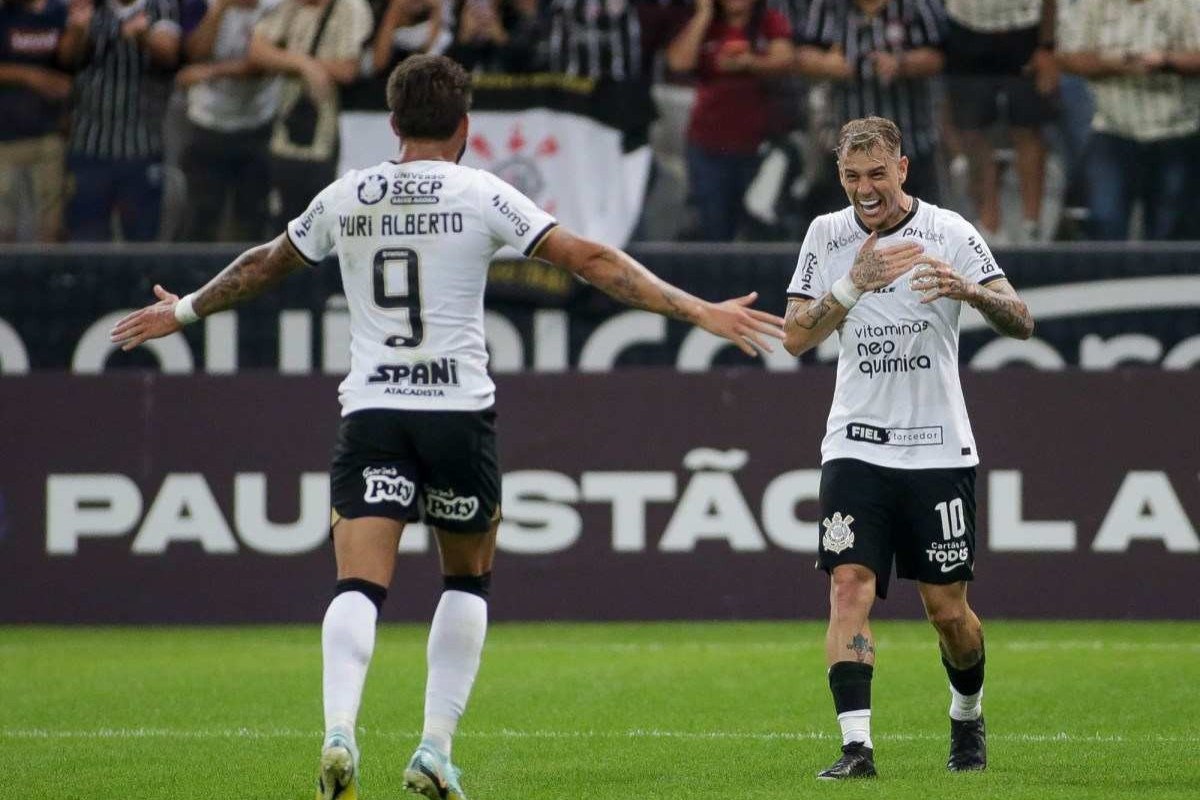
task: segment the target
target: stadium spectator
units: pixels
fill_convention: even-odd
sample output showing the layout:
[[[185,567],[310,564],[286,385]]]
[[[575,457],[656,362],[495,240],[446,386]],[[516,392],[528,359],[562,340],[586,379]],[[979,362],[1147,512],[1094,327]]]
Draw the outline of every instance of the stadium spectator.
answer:
[[[68,164],[75,188],[66,215],[67,236],[72,240],[91,241],[114,239],[113,214],[119,219],[121,237],[129,241],[149,241],[158,236],[163,198],[163,128],[173,75],[180,53],[179,9],[176,0],[113,0],[94,7],[91,0],[78,0],[70,9],[67,38],[63,48],[63,63],[79,70],[75,78]]]
[[[1194,140],[1200,133],[1200,3],[1174,0],[1078,0],[1059,34],[1059,59],[1063,69],[1088,78],[1096,103],[1088,160],[1090,226],[1092,239],[1129,239],[1131,210],[1136,199],[1142,200],[1145,238],[1168,239],[1181,237],[1184,217],[1191,213],[1186,202],[1194,187]]]
[[[177,84],[186,90],[188,129],[181,162],[187,181],[188,212],[184,238],[191,240],[216,241],[221,235],[226,206],[231,207],[231,223],[224,238],[236,241],[260,240],[265,232],[270,176],[269,142],[279,100],[279,82],[262,74],[247,58],[252,28],[261,18],[279,4],[280,0],[212,0],[199,24],[184,39],[184,51],[190,63],[176,75]]]
[[[372,38],[370,53],[370,75],[386,76],[395,65],[414,53],[443,53],[453,40],[447,5],[448,0],[387,0],[386,5],[381,4],[382,12]]]
[[[935,107],[935,85],[932,79],[942,71],[945,59],[942,51],[944,12],[938,0],[812,0],[796,67],[805,75],[833,81],[832,118],[836,127],[850,120],[875,115],[896,120],[903,133],[905,153],[911,158],[905,190],[931,203],[940,202],[939,129]]]
[[[22,226],[22,211],[28,212],[33,238],[47,243],[61,237],[65,150],[64,130],[66,102],[71,90],[71,77],[60,68],[59,53],[67,26],[68,10],[64,0],[10,0],[0,6],[0,118],[5,122],[0,128],[0,242],[15,241]],[[22,190],[26,182],[32,191]]]
[[[647,55],[643,48],[640,15],[630,0],[548,0],[545,40],[541,44],[545,51],[544,58],[538,57],[550,72],[600,80],[637,81],[650,78],[643,73]]]
[[[1054,118],[1053,100],[1058,86],[1058,70],[1054,55],[1055,0],[944,0],[948,21],[945,47],[950,119],[957,130],[970,166],[970,187],[981,232],[992,241],[1001,230],[1000,182],[992,136],[996,122],[1004,121],[1015,152],[1015,166],[1021,197],[1022,216],[1019,241],[1039,241],[1046,154],[1042,126]]]
[[[767,9],[765,0],[698,0],[692,17],[668,47],[667,65],[677,73],[696,72],[697,92],[687,131],[688,197],[696,212],[696,228],[691,238],[718,241],[734,240],[744,215],[743,198],[759,166],[759,150],[767,135],[769,119],[765,76],[789,72],[794,58],[791,35],[786,19],[780,13]]]
[[[454,42],[445,53],[471,71],[502,73],[519,73],[531,71],[535,64],[538,38],[541,32],[537,0],[460,0],[456,12],[457,28],[454,34]]]
[[[336,173],[339,143],[338,118],[338,86],[351,84],[358,76],[360,51],[371,30],[371,11],[364,0],[285,0],[254,26],[248,57],[252,65],[266,72],[284,76],[277,117],[270,138],[272,200],[271,211],[277,227],[302,212],[308,199],[332,180]]]
[[[1076,240],[1086,236],[1081,224],[1088,219],[1086,176],[1086,158],[1095,106],[1088,82],[1084,77],[1060,70],[1058,100],[1058,125],[1059,145],[1062,154],[1066,185],[1063,200],[1063,208],[1055,238],[1061,240]],[[1057,0],[1056,27],[1052,39],[1055,43],[1057,63],[1057,32],[1073,12],[1078,0]]]
[[[838,376],[824,440],[819,498],[822,521],[817,565],[830,575],[830,622],[825,640],[829,683],[842,735],[842,758],[817,776],[825,780],[875,777],[870,723],[875,644],[868,619],[876,597],[886,598],[893,561],[899,578],[915,580],[928,617],[935,628],[951,689],[949,768],[953,771],[978,770],[986,766],[986,735],[981,703],[984,674],[984,645],[981,625],[965,596],[975,560],[975,468],[978,456],[958,377],[958,320],[964,302],[979,311],[998,333],[1023,340],[1031,336],[1034,322],[977,231],[957,214],[922,201],[904,190],[904,174],[911,162],[902,152],[900,132],[892,121],[873,117],[846,123],[837,146],[838,172],[850,206],[817,218],[808,229],[788,293],[785,347],[796,357],[840,330]]]
[[[491,257],[503,244],[558,264],[626,304],[689,322],[730,340],[751,355],[771,337],[782,338],[779,317],[748,308],[752,295],[713,305],[665,283],[619,250],[574,236],[518,191],[491,174],[457,165],[467,140],[470,78],[460,66],[444,56],[413,56],[396,68],[387,85],[392,127],[401,139],[399,159],[347,174],[320,192],[305,212],[270,243],[250,249],[198,291],[180,298],[155,285],[158,302],[120,320],[111,335],[126,350],[254,296],[288,275],[317,264],[336,250],[340,257],[344,289],[350,299],[352,371],[342,388],[343,415],[332,470],[333,536],[338,580],[322,628],[325,737],[320,759],[319,798],[357,798],[356,720],[375,641],[376,622],[394,571],[398,544],[406,523],[424,516],[433,529],[441,556],[444,589],[429,631],[425,718],[421,742],[403,774],[406,789],[429,798],[463,798],[458,771],[451,763],[452,740],[478,671],[487,627],[487,603],[500,511],[500,475],[496,460],[494,396],[483,332],[483,296]],[[397,215],[383,199],[401,177],[438,203],[435,211]],[[392,219],[402,219],[405,231],[389,231]],[[382,382],[372,378],[382,369],[392,377]],[[441,226],[449,225],[456,235],[442,235]],[[414,369],[427,377],[409,382]]]

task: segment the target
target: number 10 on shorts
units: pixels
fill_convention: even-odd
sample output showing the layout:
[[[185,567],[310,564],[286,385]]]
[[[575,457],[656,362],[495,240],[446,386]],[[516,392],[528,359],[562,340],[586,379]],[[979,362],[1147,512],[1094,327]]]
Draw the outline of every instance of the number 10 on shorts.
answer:
[[[963,536],[966,530],[965,518],[962,498],[956,498],[948,502],[944,501],[937,504],[934,508],[940,516],[944,541],[948,541],[954,538],[959,538]]]

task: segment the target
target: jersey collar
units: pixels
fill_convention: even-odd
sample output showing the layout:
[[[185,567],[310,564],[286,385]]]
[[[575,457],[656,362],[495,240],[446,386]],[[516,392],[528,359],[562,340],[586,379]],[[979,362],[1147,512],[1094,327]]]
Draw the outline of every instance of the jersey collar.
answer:
[[[893,234],[899,230],[915,217],[918,210],[920,201],[917,197],[913,196],[911,208],[901,220],[894,225],[884,230],[878,232],[878,239]],[[854,219],[858,226],[869,236],[873,231],[859,218],[856,212],[853,212]]]

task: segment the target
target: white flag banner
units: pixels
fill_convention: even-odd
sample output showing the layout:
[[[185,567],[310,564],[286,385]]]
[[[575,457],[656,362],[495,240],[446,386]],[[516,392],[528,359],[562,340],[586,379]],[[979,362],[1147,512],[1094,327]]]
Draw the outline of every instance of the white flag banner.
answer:
[[[648,144],[623,153],[621,131],[584,115],[538,108],[519,111],[473,111],[470,115],[471,131],[462,164],[487,170],[504,179],[577,234],[617,247],[627,245],[640,216],[651,164],[651,152]],[[386,113],[349,111],[341,114],[341,159],[338,173],[367,167],[397,156],[399,147]]]

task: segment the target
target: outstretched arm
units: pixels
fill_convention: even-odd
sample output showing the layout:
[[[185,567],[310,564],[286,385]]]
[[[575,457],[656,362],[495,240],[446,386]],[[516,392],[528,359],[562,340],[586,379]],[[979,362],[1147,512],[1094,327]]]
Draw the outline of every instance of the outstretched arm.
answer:
[[[186,324],[213,313],[219,312],[258,295],[308,263],[296,250],[285,233],[272,241],[245,251],[201,289],[182,299],[157,284],[154,289],[158,302],[130,314],[120,320],[111,331],[110,338],[125,350],[129,350],[151,339],[159,338],[178,331]]]
[[[691,323],[732,341],[749,355],[756,355],[755,347],[770,352],[767,337],[783,339],[782,319],[769,313],[747,307],[758,297],[756,293],[718,303],[712,303],[696,297],[662,280],[621,250],[576,236],[559,226],[549,232],[536,250],[536,256],[564,267],[624,304]]]

